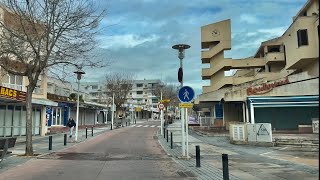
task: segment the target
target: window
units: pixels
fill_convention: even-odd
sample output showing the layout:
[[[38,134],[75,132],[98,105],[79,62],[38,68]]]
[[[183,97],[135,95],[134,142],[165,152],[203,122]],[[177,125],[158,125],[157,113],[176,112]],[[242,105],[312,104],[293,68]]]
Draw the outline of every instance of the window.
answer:
[[[141,94],[139,95],[143,94],[143,91],[137,91],[137,94]]]
[[[145,99],[145,102],[147,102],[147,99]]]
[[[137,84],[137,87],[143,87],[143,84]]]
[[[308,45],[308,36],[307,29],[301,29],[297,31],[298,44],[298,48],[299,47],[303,45]]]
[[[96,85],[92,85],[92,89],[98,89],[98,86]]]

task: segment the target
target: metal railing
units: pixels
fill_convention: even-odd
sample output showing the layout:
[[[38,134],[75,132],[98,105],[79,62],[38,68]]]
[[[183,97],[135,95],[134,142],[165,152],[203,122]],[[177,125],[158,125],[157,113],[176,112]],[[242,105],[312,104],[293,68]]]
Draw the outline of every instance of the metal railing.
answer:
[[[40,88],[36,87],[33,92],[35,94],[37,94],[42,95],[43,93],[43,88]]]
[[[22,91],[22,87],[24,87],[22,85],[12,84],[6,83],[2,83],[3,86],[9,88],[18,90]]]
[[[214,117],[201,117],[200,115],[199,120],[200,126],[204,126],[213,127],[214,125],[214,119],[215,121]]]

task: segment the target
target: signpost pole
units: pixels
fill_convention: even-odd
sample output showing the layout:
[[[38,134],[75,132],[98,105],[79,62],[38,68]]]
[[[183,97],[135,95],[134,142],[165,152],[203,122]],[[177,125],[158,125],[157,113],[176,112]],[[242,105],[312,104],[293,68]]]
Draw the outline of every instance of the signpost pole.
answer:
[[[111,131],[113,129],[114,119],[114,94],[113,92],[112,103],[112,115],[111,122],[112,120],[111,125]]]
[[[188,108],[186,108],[185,110],[186,120],[185,124],[186,123],[185,125],[186,131],[186,156],[189,157],[188,144],[188,120],[189,122],[188,113]]]

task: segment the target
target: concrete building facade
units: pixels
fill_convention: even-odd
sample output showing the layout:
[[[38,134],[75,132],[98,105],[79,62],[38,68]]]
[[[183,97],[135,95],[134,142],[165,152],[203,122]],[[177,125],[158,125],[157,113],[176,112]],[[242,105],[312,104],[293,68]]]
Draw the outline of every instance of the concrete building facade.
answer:
[[[319,107],[319,2],[315,0],[308,0],[294,18],[292,23],[282,36],[263,42],[254,55],[248,58],[240,59],[224,58],[224,50],[231,50],[231,21],[230,19],[211,24],[201,27],[201,46],[203,50],[201,53],[202,64],[210,64],[210,68],[206,68],[202,69],[202,80],[210,80],[210,86],[204,86],[202,94],[195,101],[198,106],[204,108],[208,108],[208,114],[218,120],[215,121],[223,120],[221,124],[228,129],[228,124],[232,122],[243,122],[258,123],[262,122],[271,123],[274,130],[298,130],[300,125],[312,125],[312,118],[319,118],[318,105]],[[237,70],[232,76],[225,76],[226,70]]]

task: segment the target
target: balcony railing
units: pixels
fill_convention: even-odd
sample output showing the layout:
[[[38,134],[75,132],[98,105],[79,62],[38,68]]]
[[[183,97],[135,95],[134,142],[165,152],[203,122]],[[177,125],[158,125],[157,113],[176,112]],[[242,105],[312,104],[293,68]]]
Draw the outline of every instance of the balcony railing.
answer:
[[[12,84],[6,83],[2,83],[3,86],[9,88],[21,91],[23,90],[23,86],[21,85]]]
[[[284,63],[285,61],[284,53],[282,52],[269,52],[265,57],[267,65],[268,64],[273,63],[280,62]]]
[[[40,88],[36,87],[33,92],[35,94],[37,94],[42,95],[43,93],[43,88]]]

